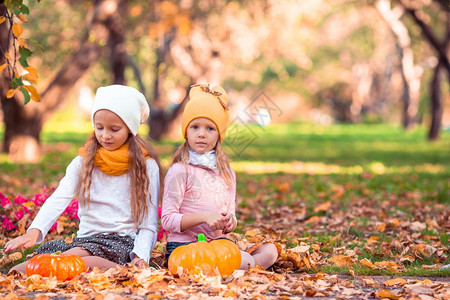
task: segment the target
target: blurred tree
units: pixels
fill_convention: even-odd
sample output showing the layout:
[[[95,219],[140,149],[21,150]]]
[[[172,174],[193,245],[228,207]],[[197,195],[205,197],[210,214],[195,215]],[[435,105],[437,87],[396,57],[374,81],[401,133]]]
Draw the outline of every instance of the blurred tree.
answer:
[[[442,72],[446,71],[450,83],[450,62],[448,52],[450,41],[450,7],[448,1],[443,0],[425,1],[412,1],[396,0],[405,10],[406,12],[420,28],[425,40],[429,45],[435,51],[438,58],[438,62],[434,69],[433,76],[430,85],[431,119],[431,123],[428,135],[429,139],[433,140],[439,138],[439,133],[442,123],[443,106],[442,103],[442,88],[441,84],[442,78]],[[443,36],[441,39],[438,36],[440,32]]]
[[[411,128],[418,119],[418,108],[421,82],[424,69],[421,65],[416,65],[414,62],[414,56],[411,41],[407,27],[400,19],[404,12],[403,8],[399,6],[392,8],[390,0],[378,0],[375,5],[383,18],[388,24],[396,39],[396,43],[399,53],[402,78],[404,85],[402,96],[403,101],[402,122],[404,128]]]
[[[94,88],[111,82],[138,85],[151,104],[150,137],[157,140],[174,130],[191,84],[198,82],[222,83],[237,98],[246,106],[255,92],[262,89],[272,95],[291,90],[305,103],[318,96],[324,98],[321,104],[328,104],[338,120],[357,122],[364,121],[368,113],[387,119],[398,106],[402,87],[409,102],[404,102],[405,111],[410,112],[404,119],[405,124],[415,117],[417,102],[417,86],[421,73],[407,73],[411,68],[415,70],[422,65],[411,60],[410,52],[414,52],[416,61],[428,61],[430,51],[411,29],[411,24],[397,14],[397,7],[383,11],[392,23],[382,21],[373,3],[386,3],[387,0],[360,2],[347,1],[255,0],[214,1],[164,0],[140,1],[108,0],[85,1],[61,0],[51,4],[41,2],[40,21],[28,27],[37,28],[30,33],[47,49],[39,62],[39,71],[47,85],[42,94],[44,105],[24,108],[19,99],[3,105],[5,125],[4,150],[13,153],[11,146],[12,136],[28,136],[38,146],[41,126],[67,98],[82,77],[86,78],[90,87]],[[409,42],[401,35],[394,36],[388,29],[397,21],[409,30]],[[433,17],[436,13],[441,21],[443,13],[433,11]],[[17,143],[19,149],[32,149]],[[401,61],[396,61],[400,55],[404,56]],[[403,77],[403,84],[396,79]],[[283,98],[276,104],[283,105]],[[86,12],[86,3],[91,4]]]
[[[78,49],[71,55],[67,61],[50,82],[45,90],[41,94],[43,102],[37,105],[31,103],[25,107],[19,94],[12,99],[6,99],[2,98],[2,107],[4,114],[4,119],[5,129],[3,143],[3,150],[9,154],[9,159],[13,161],[25,161],[34,162],[38,161],[40,157],[39,137],[43,125],[57,109],[67,98],[67,95],[86,71],[98,60],[101,55],[102,47],[109,40],[109,36],[111,32],[109,29],[118,17],[120,3],[125,0],[97,0],[95,3],[93,16],[86,33]],[[1,94],[5,94],[3,90],[0,90]]]

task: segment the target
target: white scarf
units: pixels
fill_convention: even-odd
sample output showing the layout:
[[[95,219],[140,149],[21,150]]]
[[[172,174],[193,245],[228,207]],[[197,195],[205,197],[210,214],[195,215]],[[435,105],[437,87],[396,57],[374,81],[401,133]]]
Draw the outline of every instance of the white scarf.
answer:
[[[191,165],[202,166],[208,168],[216,172],[218,172],[217,166],[216,163],[216,157],[215,150],[212,150],[206,153],[202,154],[198,153],[190,148],[189,149],[189,159],[188,163],[193,164]]]

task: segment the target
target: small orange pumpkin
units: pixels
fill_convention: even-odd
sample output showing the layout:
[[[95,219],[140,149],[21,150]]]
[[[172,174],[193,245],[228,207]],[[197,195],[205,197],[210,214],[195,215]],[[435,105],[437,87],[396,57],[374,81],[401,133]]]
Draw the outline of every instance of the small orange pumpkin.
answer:
[[[169,270],[172,274],[176,274],[178,272],[178,268],[180,267],[191,272],[198,268],[199,268],[207,275],[214,274],[213,270],[216,266],[221,276],[228,276],[232,274],[234,270],[239,269],[241,262],[241,254],[239,248],[231,241],[223,239],[214,240],[208,243],[205,238],[204,234],[199,234],[198,238],[198,242],[178,247],[173,251],[169,258],[168,263]]]
[[[35,256],[27,263],[26,268],[26,275],[30,276],[34,274],[38,274],[45,277],[56,277],[60,281],[70,280],[79,274],[86,271],[86,266],[84,260],[80,256],[71,254],[61,254],[60,252],[51,253],[39,254]]]

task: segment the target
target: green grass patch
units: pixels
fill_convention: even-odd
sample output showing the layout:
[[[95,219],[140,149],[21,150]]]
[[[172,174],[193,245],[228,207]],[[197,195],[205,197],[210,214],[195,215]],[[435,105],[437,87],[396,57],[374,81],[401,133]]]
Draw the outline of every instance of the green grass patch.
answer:
[[[438,248],[448,256],[449,235],[442,227],[435,228],[428,225],[423,228],[421,224],[433,224],[432,220],[440,218],[450,203],[450,132],[442,132],[440,141],[430,142],[426,140],[426,130],[423,126],[407,132],[395,125],[377,124],[324,126],[299,123],[275,124],[265,128],[254,125],[242,126],[239,140],[229,131],[222,147],[229,156],[237,176],[237,212],[239,223],[236,232],[243,234],[248,230],[254,228],[266,230],[289,219],[284,228],[277,228],[281,243],[288,249],[299,245],[299,239],[310,237],[306,243],[320,245],[320,251],[328,256],[334,254],[337,248],[344,250],[361,250],[358,259],[367,258],[373,262],[396,259],[395,255],[401,255],[403,245],[418,242]],[[90,122],[70,124],[57,120],[46,124],[41,137],[43,152],[41,161],[36,164],[9,163],[5,154],[0,154],[0,192],[10,197],[21,194],[29,197],[42,191],[43,187],[56,187],[67,166],[85,142],[92,129]],[[438,263],[434,259],[423,258],[406,265],[407,271],[402,273],[371,269],[357,264],[352,268],[357,275],[422,276],[448,276],[450,272],[422,269],[421,265],[432,265]],[[183,141],[160,140],[154,143],[163,163],[166,168],[173,152]],[[349,274],[347,267],[340,268],[327,263],[318,270],[329,273]],[[368,237],[379,236],[378,244],[365,248]],[[148,132],[148,127],[141,126],[140,133],[145,137]],[[387,245],[392,247],[392,258],[384,249]],[[441,257],[439,263],[448,263],[448,257]],[[329,201],[329,208],[317,209]],[[399,247],[391,245],[397,237]],[[379,230],[382,224],[386,227],[383,232]]]

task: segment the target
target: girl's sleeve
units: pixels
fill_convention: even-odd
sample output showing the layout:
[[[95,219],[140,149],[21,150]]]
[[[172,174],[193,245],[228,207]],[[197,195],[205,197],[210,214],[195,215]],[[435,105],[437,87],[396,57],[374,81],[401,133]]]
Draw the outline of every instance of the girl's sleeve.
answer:
[[[148,217],[139,224],[136,239],[135,237],[134,247],[130,255],[132,260],[136,255],[148,264],[151,256],[151,253],[156,243],[158,226],[158,202],[160,191],[159,168],[154,159],[147,159],[147,173],[149,174],[150,186],[149,184],[150,199],[147,199]]]
[[[50,229],[73,199],[76,195],[76,188],[79,182],[80,170],[82,163],[82,158],[79,156],[73,159],[66,169],[65,175],[61,180],[57,188],[49,198],[44,203],[40,209],[32,223],[28,229],[29,230],[33,228],[40,230],[40,234],[36,243],[41,243]]]
[[[164,181],[164,191],[162,205],[161,224],[164,229],[171,232],[181,233],[181,221],[183,214],[180,213],[180,208],[183,201],[186,189],[187,168],[181,163],[178,164],[174,164],[168,171]]]

